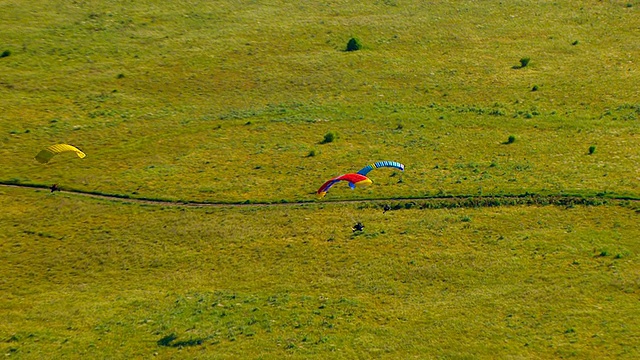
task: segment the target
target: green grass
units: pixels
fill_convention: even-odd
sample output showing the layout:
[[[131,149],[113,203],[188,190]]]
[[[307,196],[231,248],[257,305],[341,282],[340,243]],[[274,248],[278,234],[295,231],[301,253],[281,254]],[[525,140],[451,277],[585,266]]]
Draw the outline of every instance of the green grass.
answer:
[[[599,191],[638,192],[636,177],[629,172],[639,162],[634,142],[638,131],[639,103],[633,90],[639,78],[633,66],[627,66],[634,43],[635,9],[612,3],[574,9],[571,4],[509,4],[464,2],[454,9],[448,4],[381,3],[330,8],[320,4],[202,4],[195,9],[186,3],[158,6],[152,2],[106,4],[98,1],[77,5],[53,1],[27,5],[2,4],[6,19],[1,26],[13,55],[0,60],[3,75],[0,97],[3,110],[0,133],[1,178],[33,183],[59,183],[84,190],[181,199],[243,201],[249,199],[274,200],[307,198],[326,179],[382,159],[402,160],[409,168],[401,186],[369,191],[401,196],[436,192],[473,193],[482,186],[483,191],[575,191],[586,187]],[[83,162],[57,161],[46,167],[29,160],[39,149],[61,141],[79,146],[89,154]],[[322,156],[307,157],[329,131],[340,134],[340,140],[322,147]],[[369,48],[353,53],[344,52],[344,44],[356,34]],[[512,63],[524,53],[531,54],[536,63],[513,72]],[[498,146],[510,133],[518,137],[520,148]],[[580,148],[597,143],[599,156],[586,158]],[[583,35],[580,48],[570,45],[578,32]],[[542,91],[530,92],[531,82],[541,85]]]
[[[3,232],[0,236],[4,297],[0,307],[5,320],[0,326],[2,351],[26,358],[52,357],[147,357],[156,352],[161,358],[198,356],[232,358],[240,353],[248,357],[375,357],[392,358],[430,354],[435,357],[493,357],[496,353],[538,357],[632,357],[638,350],[634,340],[640,330],[634,318],[640,288],[634,273],[638,263],[637,216],[631,209],[614,206],[577,206],[570,208],[549,206],[424,210],[416,208],[383,212],[378,208],[339,204],[242,208],[189,208],[131,205],[43,191],[4,188],[1,198]],[[358,235],[349,229],[357,220],[365,223],[365,231]]]
[[[510,357],[539,358],[637,358],[638,203],[606,203],[610,198],[640,198],[639,159],[640,105],[638,101],[637,30],[640,26],[637,2],[460,1],[288,2],[277,0],[200,2],[19,0],[0,4],[0,183],[27,184],[35,189],[0,188],[0,351],[13,358],[239,358],[481,358]],[[132,198],[193,202],[305,202],[301,205],[201,208],[148,205],[82,197],[39,189],[54,184],[70,190]],[[407,165],[404,173],[381,168],[370,173],[373,185],[353,191],[342,183],[333,187],[324,201],[316,200],[315,191],[326,180],[380,160],[395,160]],[[39,150],[57,142],[75,144],[88,155],[84,160],[62,154],[44,166],[33,159]],[[438,201],[388,201],[394,209],[383,214],[382,203],[334,203],[330,200],[410,199],[441,196]],[[350,38],[361,40],[360,51],[344,51]],[[357,221],[365,222],[365,232],[353,234],[349,228]],[[533,59],[520,69],[512,69],[523,56]],[[506,202],[504,195],[524,195]]]
[[[33,140],[49,129],[35,129],[27,134],[13,135],[7,146],[16,152],[5,160],[9,165],[1,170],[7,180],[16,178],[25,183],[58,184],[87,191],[203,201],[286,200],[313,199],[315,190],[327,179],[348,172],[354,172],[370,162],[386,159],[402,161],[408,169],[403,173],[380,170],[370,174],[375,186],[353,192],[337,185],[329,195],[336,198],[354,197],[417,196],[444,191],[455,194],[477,194],[480,188],[487,194],[549,191],[554,192],[588,190],[638,194],[638,183],[632,174],[638,159],[633,147],[637,124],[603,119],[569,123],[548,119],[526,127],[521,119],[510,125],[511,117],[452,111],[444,121],[437,118],[438,109],[403,107],[401,112],[417,118],[404,121],[404,127],[398,131],[396,122],[385,117],[350,120],[348,116],[338,115],[330,122],[313,120],[307,109],[288,110],[280,107],[268,111],[290,113],[291,119],[270,115],[251,117],[251,124],[246,126],[247,118],[192,122],[172,128],[171,136],[159,130],[152,134],[145,135],[154,124],[131,124],[126,127],[136,135],[110,145],[63,140],[78,146],[89,155],[81,160],[71,156],[60,156],[45,166],[31,160],[40,145]],[[323,135],[330,132],[341,134],[334,142],[322,144]],[[598,143],[598,152],[589,157],[583,150],[593,143]],[[511,133],[516,133],[518,141],[508,146],[502,144]],[[396,118],[391,109],[382,106],[381,112]],[[318,148],[318,155],[311,157],[307,154]],[[58,121],[54,126],[65,126]]]

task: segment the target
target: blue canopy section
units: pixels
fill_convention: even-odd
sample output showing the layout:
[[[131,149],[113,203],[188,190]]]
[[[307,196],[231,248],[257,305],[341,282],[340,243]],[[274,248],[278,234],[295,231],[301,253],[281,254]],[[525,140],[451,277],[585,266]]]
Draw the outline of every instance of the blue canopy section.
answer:
[[[371,165],[367,165],[367,166],[357,172],[359,174],[364,175],[366,176],[374,167]]]
[[[404,171],[404,165],[398,162],[394,161],[381,161],[365,166],[365,167],[358,171],[358,174],[367,176],[366,175],[372,170],[378,168],[385,167],[389,167],[398,169],[402,171]]]

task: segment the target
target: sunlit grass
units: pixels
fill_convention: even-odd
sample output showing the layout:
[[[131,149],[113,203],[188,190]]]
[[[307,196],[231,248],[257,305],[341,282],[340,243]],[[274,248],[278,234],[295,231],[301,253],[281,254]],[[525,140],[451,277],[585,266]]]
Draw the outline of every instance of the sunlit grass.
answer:
[[[348,172],[354,172],[370,162],[381,160],[400,160],[407,166],[404,173],[379,170],[370,174],[375,186],[359,191],[332,191],[332,197],[366,197],[417,196],[442,192],[471,195],[504,193],[583,191],[608,192],[630,194],[639,192],[635,169],[639,155],[633,151],[637,122],[628,123],[608,119],[567,122],[561,119],[519,120],[521,124],[509,124],[510,117],[485,115],[443,109],[405,108],[403,112],[417,117],[406,119],[393,114],[393,109],[384,107],[379,110],[393,117],[389,119],[382,115],[367,119],[351,119],[347,114],[327,121],[313,115],[314,110],[278,108],[271,110],[265,109],[266,115],[235,115],[237,119],[193,120],[166,130],[147,122],[128,126],[131,135],[118,142],[104,140],[76,142],[70,141],[88,154],[86,159],[60,156],[46,166],[31,160],[38,145],[31,138],[49,130],[35,129],[26,134],[13,135],[9,145],[15,149],[16,156],[5,159],[9,166],[1,170],[7,180],[16,178],[26,183],[60,184],[69,188],[152,197],[202,201],[244,201],[249,199],[267,201],[314,199],[314,190],[327,179]],[[598,143],[598,152],[589,157],[584,148]],[[336,140],[324,143],[324,136],[329,133],[337,134]],[[519,139],[512,144],[505,145],[509,136]],[[446,120],[437,119],[440,113],[448,114]],[[403,128],[397,129],[397,120],[403,120]],[[17,145],[22,140],[33,146]],[[86,132],[92,137],[102,132]],[[60,121],[53,126],[65,126]],[[307,156],[315,150],[316,156]]]
[[[383,213],[380,209],[340,204],[275,207],[186,209],[122,204],[39,191],[6,188],[1,196],[3,232],[0,236],[4,299],[1,303],[4,321],[0,326],[3,351],[31,358],[47,356],[136,356],[208,353],[231,357],[235,354],[306,357],[325,356],[333,351],[349,356],[401,356],[431,353],[440,356],[469,356],[490,357],[496,352],[551,356],[573,353],[582,357],[635,353],[632,337],[640,331],[631,319],[640,289],[633,273],[637,267],[638,239],[637,215],[630,209],[614,206],[560,208],[551,206],[442,210],[394,210]],[[349,229],[356,220],[365,223],[365,231],[358,234]]]
[[[603,204],[609,196],[639,197],[639,105],[637,53],[638,6],[624,2],[430,2],[408,1],[340,2],[240,2],[70,1],[6,2],[0,4],[0,181],[138,198],[207,202],[306,202],[302,205],[258,207],[166,207],[86,198],[45,190],[0,187],[0,352],[8,357],[31,358],[497,358],[637,358],[638,238],[638,204]],[[383,212],[380,204],[350,204],[315,201],[315,191],[326,180],[383,159],[404,162],[405,172],[380,169],[370,173],[373,185],[352,191],[343,183],[332,188],[326,199],[384,199],[460,195],[473,207],[473,197],[516,194],[599,196],[580,204],[512,206],[449,209],[389,200],[392,210]],[[32,159],[40,149],[55,143],[71,143],[87,153],[85,160],[62,155],[43,166]],[[362,42],[359,51],[344,51],[351,37]],[[365,232],[350,231],[356,221],[365,223]]]
[[[455,193],[589,190],[628,193],[638,193],[636,135],[638,131],[637,70],[630,64],[636,9],[609,3],[574,9],[571,4],[508,4],[464,2],[453,8],[448,3],[305,4],[274,1],[263,4],[224,3],[192,5],[188,3],[156,4],[152,2],[75,4],[53,1],[27,5],[2,4],[6,20],[0,25],[10,41],[4,45],[12,54],[0,60],[3,76],[0,97],[3,111],[0,132],[1,178],[33,183],[57,183],[82,190],[177,199],[240,201],[253,199],[273,201],[307,199],[325,179],[353,170],[372,161],[390,159],[405,162],[408,170],[400,186],[374,187],[365,196],[384,194],[403,196],[445,191]],[[41,147],[60,142],[73,143],[90,155],[82,162],[55,162],[45,167],[30,160]],[[356,35],[365,46],[361,51],[344,52],[345,43]],[[510,67],[525,53],[536,61],[517,71]],[[597,156],[585,157],[582,148],[597,144]],[[499,145],[510,135],[520,140],[508,148]],[[320,145],[327,133],[337,134],[338,140]],[[580,46],[571,45],[580,33]],[[306,156],[315,149],[320,156]],[[530,92],[533,82],[540,90]]]

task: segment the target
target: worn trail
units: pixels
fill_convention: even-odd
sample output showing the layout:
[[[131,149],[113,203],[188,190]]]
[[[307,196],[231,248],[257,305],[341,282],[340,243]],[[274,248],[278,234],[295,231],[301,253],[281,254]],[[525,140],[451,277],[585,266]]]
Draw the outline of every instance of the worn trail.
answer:
[[[640,198],[624,196],[588,196],[557,194],[536,194],[482,195],[434,196],[416,197],[406,197],[346,200],[318,200],[283,202],[219,202],[185,201],[145,198],[136,198],[126,195],[97,193],[78,190],[56,189],[55,192],[106,200],[151,205],[185,207],[257,207],[280,206],[297,206],[322,203],[326,204],[357,203],[384,204],[392,209],[417,207],[418,208],[450,208],[473,207],[489,207],[509,205],[593,205],[616,204],[640,204]],[[2,187],[29,189],[50,190],[46,185],[22,184],[12,184],[0,183]]]

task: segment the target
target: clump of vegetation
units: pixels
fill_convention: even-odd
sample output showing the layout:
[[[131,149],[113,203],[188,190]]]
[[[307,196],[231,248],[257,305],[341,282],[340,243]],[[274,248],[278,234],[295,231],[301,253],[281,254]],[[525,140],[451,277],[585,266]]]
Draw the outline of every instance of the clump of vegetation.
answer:
[[[534,85],[531,90],[532,91],[538,91],[539,88],[538,85]]]
[[[591,145],[588,150],[589,155],[591,155],[595,152],[596,148],[596,146],[595,145]]]
[[[572,42],[572,46],[573,44],[574,46],[578,44],[579,42],[580,41],[576,40]]]
[[[514,69],[518,69],[523,68],[527,66],[528,66],[529,62],[530,62],[530,58],[528,57],[524,57],[520,59],[520,65],[513,66]]]
[[[5,50],[0,54],[0,58],[2,58],[7,57],[11,55],[11,51],[9,50]]]
[[[319,154],[318,153],[315,149],[311,149],[307,155],[307,157],[314,157]]]
[[[516,138],[514,135],[510,135],[505,143],[506,144],[511,144],[515,142]]]
[[[123,73],[119,73],[116,77],[117,79],[121,79],[126,77],[125,76]]]
[[[346,51],[350,52],[352,51],[356,51],[362,49],[362,44],[360,40],[358,38],[352,37],[348,42],[347,44]]]
[[[333,132],[330,132],[326,133],[322,141],[321,140],[321,144],[325,144],[333,142],[337,137],[337,135]]]

